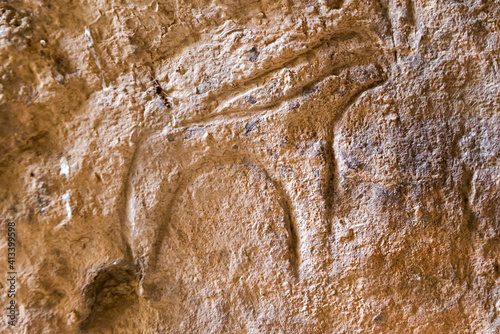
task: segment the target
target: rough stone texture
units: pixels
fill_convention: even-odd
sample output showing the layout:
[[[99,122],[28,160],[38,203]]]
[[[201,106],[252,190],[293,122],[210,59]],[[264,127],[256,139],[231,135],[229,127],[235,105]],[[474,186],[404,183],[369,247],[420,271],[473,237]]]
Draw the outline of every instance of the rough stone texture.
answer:
[[[500,2],[496,0],[156,0],[138,1],[0,0],[0,215],[1,221],[0,272],[7,273],[7,221],[16,221],[19,321],[14,329],[2,320],[1,333],[498,333],[500,329],[499,209],[500,199]],[[2,273],[0,303],[7,306],[6,281]]]

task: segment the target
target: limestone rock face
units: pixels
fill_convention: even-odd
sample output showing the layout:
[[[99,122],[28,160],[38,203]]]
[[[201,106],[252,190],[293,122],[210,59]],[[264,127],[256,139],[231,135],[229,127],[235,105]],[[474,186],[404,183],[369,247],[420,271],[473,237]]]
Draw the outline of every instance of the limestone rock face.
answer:
[[[142,0],[132,1],[0,0],[0,280],[2,309],[15,299],[17,316],[15,326],[9,325],[5,310],[0,327],[1,333],[498,333],[500,329],[500,2],[496,0]],[[8,297],[8,223],[15,223],[15,298]]]

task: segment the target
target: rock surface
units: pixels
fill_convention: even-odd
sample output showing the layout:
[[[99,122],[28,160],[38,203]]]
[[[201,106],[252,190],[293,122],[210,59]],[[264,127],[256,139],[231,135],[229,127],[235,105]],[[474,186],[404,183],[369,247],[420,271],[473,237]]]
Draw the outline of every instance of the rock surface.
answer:
[[[1,333],[496,333],[500,331],[500,112],[500,2],[496,0],[143,0],[132,1],[0,0],[0,239],[1,305],[8,306],[8,222],[16,223],[17,324],[11,327],[2,316]]]

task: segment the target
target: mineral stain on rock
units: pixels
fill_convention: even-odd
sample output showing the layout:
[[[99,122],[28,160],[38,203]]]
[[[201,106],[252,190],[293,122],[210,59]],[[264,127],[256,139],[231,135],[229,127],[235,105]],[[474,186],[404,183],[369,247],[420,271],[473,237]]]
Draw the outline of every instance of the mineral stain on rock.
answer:
[[[246,55],[251,62],[256,62],[260,53],[256,47],[252,47],[252,49],[246,53]]]
[[[242,136],[246,136],[250,135],[253,130],[254,132],[254,129],[258,129],[260,121],[259,119],[252,121],[246,124]]]

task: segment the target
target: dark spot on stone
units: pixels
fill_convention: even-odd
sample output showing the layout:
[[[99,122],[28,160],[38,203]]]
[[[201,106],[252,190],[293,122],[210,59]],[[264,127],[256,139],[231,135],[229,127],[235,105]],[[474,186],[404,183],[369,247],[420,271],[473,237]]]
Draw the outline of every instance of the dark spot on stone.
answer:
[[[175,140],[175,139],[173,135],[172,134],[168,134],[167,136],[167,140],[170,142],[176,141]]]
[[[32,171],[30,174],[31,177],[35,177],[35,175]]]
[[[101,176],[97,173],[95,171],[95,176],[98,182],[102,182],[102,180]]]
[[[344,1],[345,0],[327,0],[327,5],[332,9],[339,9],[343,7]]]
[[[346,242],[354,240],[355,236],[355,234],[352,228],[349,228],[345,235],[341,236],[340,239],[341,242]]]
[[[281,167],[281,172],[286,175],[291,175],[293,172],[292,168],[284,166]]]
[[[196,127],[198,128],[193,128],[187,129],[185,136],[185,139],[189,139],[192,138],[198,134],[205,131],[206,130],[202,127]]]
[[[58,73],[65,75],[74,72],[69,61],[66,57],[60,56],[55,56],[54,59],[55,67]]]
[[[408,193],[408,188],[404,181],[389,187],[388,188],[384,187],[377,187],[375,190],[375,195],[378,201],[383,205],[391,205],[401,204],[406,197]]]
[[[278,158],[278,154],[277,156],[276,151],[268,147],[266,147],[266,152],[267,152],[269,156],[274,157],[276,159]],[[290,171],[291,173],[291,170]]]
[[[245,99],[244,100],[249,103],[253,104],[257,103],[257,101],[255,97],[250,95],[250,96],[245,97]]]
[[[161,95],[160,95],[156,101],[158,106],[165,108],[171,108],[172,106],[171,102],[169,102],[165,96]]]
[[[314,86],[310,87],[305,87],[303,91],[305,96],[311,95],[312,94],[318,91],[318,86]]]
[[[362,162],[359,161],[355,159],[350,159],[345,161],[346,165],[349,169],[355,170],[353,171],[357,172],[364,167]]]
[[[161,86],[157,79],[153,79],[153,85],[156,97],[158,98],[157,102],[161,107],[168,108],[172,107],[172,104],[164,94]]]
[[[257,59],[260,53],[255,46],[251,50],[246,53],[247,56],[251,62],[256,62]]]
[[[385,311],[382,311],[373,317],[373,321],[379,325],[381,325],[385,323],[387,319],[387,315],[386,315]]]
[[[250,122],[245,125],[245,130],[243,134],[241,135],[246,136],[247,136],[256,128],[258,128],[258,125],[260,121],[258,118],[257,120],[253,121]]]
[[[205,80],[196,87],[196,94],[203,94],[211,90],[212,84],[209,80]]]
[[[232,149],[238,150],[237,149],[239,148],[238,145],[234,145],[233,147],[232,145]]]

